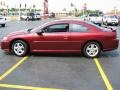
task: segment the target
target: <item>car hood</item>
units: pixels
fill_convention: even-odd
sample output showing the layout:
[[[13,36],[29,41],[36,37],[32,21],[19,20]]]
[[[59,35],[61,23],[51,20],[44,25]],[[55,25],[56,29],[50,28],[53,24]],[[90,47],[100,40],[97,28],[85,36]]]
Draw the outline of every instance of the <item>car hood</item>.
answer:
[[[22,30],[10,33],[10,34],[7,35],[10,36],[23,35],[28,34],[28,29],[23,29],[25,30]]]

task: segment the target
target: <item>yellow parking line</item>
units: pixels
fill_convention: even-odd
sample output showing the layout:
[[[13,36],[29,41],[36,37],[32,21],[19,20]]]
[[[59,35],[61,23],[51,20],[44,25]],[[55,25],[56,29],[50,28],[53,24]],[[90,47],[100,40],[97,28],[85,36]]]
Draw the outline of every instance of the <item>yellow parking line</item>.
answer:
[[[24,90],[22,89],[32,90],[64,90],[66,89],[61,89],[49,88],[42,88],[38,87],[26,86],[16,85],[4,84],[0,84],[0,87],[7,88],[20,89]]]
[[[107,88],[107,90],[113,90],[113,88],[108,78],[107,77],[107,76],[104,71],[98,59],[96,58],[94,58],[95,63],[99,71],[104,82]]]
[[[18,62],[8,70],[2,75],[0,76],[0,80],[4,79],[7,75],[8,75],[14,70],[21,64],[29,57],[27,56],[24,57]]]

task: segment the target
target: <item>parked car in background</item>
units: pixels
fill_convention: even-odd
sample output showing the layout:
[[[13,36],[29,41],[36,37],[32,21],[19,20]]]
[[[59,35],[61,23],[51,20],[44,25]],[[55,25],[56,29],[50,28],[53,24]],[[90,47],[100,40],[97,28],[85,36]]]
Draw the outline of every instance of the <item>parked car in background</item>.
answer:
[[[55,13],[53,12],[51,12],[49,16],[49,18],[55,18]]]
[[[40,13],[35,13],[34,16],[35,20],[40,20],[41,18],[41,17]]]
[[[102,20],[103,16],[98,14],[88,14],[87,19],[87,21],[89,21],[100,26],[101,26],[102,22]]]
[[[117,16],[119,26],[120,24],[120,14],[119,16]]]
[[[52,12],[44,15],[46,15],[46,17],[51,18],[55,18],[55,14],[56,13]]]
[[[21,31],[17,31],[9,34],[8,36],[4,37],[0,45],[1,45],[1,49],[8,52],[12,51],[15,55],[20,56],[24,56],[30,52],[34,52],[35,53],[39,52],[54,53],[82,53],[86,56],[91,58],[95,57],[99,55],[101,51],[108,51],[112,50],[117,49],[119,44],[119,40],[117,39],[117,35],[115,30],[107,28],[103,28],[89,22],[86,22],[78,20],[56,20],[58,21],[53,21],[39,26],[39,27],[32,29],[26,29]]]
[[[6,17],[5,17],[1,15],[0,16],[0,25],[3,27],[5,27],[5,25],[7,21]]]
[[[27,20],[25,21],[34,20],[40,20],[41,19],[41,15],[38,13],[27,13],[23,15],[19,18],[22,20]]]
[[[108,25],[113,25],[117,26],[119,22],[118,20],[119,19],[115,17],[117,16],[104,16],[103,19],[103,24]]]
[[[84,21],[87,21],[87,15],[84,15],[80,16],[80,19]]]

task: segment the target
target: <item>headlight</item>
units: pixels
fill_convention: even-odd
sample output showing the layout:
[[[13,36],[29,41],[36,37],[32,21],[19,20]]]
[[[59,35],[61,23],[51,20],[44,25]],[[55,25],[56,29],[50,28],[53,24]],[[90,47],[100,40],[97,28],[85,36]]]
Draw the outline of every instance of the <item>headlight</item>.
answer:
[[[3,37],[3,41],[4,39],[5,41],[9,38],[7,37]]]

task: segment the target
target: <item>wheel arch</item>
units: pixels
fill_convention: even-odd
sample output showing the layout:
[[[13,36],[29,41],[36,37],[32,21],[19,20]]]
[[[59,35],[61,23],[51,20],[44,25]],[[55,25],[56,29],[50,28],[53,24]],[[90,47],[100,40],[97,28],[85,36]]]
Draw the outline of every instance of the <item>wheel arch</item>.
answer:
[[[82,47],[81,51],[83,51],[85,44],[89,43],[90,42],[97,42],[100,46],[100,47],[103,52],[103,46],[101,42],[97,40],[89,40],[85,42]]]

